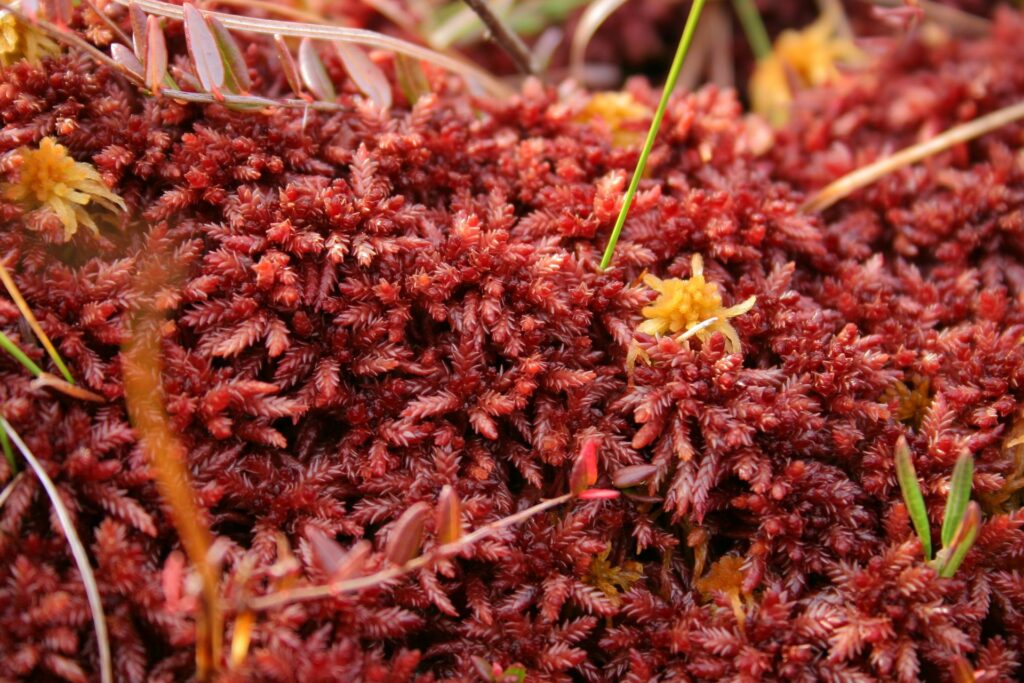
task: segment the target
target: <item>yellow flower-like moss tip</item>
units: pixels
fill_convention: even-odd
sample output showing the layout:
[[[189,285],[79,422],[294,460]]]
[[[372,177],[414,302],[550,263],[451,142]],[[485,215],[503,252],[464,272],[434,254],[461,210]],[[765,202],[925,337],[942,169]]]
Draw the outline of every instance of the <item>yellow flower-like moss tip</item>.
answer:
[[[3,184],[0,189],[7,200],[17,202],[28,209],[47,207],[59,218],[65,229],[65,239],[70,239],[77,231],[80,223],[99,234],[96,224],[85,208],[91,201],[114,213],[126,211],[126,205],[120,197],[108,189],[96,169],[87,163],[77,162],[69,155],[66,148],[51,137],[45,137],[36,149],[22,147],[17,152],[21,160],[19,176],[16,182]]]
[[[741,352],[741,345],[737,332],[727,319],[747,313],[757,301],[753,295],[741,303],[727,308],[723,307],[718,285],[705,281],[702,258],[696,254],[692,257],[692,273],[690,278],[685,280],[677,278],[662,280],[651,275],[644,275],[643,282],[660,294],[656,300],[641,311],[646,320],[638,327],[638,331],[649,335],[658,336],[695,330],[695,336],[704,341],[717,331],[726,338],[727,350],[731,353]]]
[[[617,147],[625,147],[641,143],[646,132],[646,123],[652,115],[652,110],[638,101],[629,92],[598,92],[591,96],[587,103],[577,116],[575,120],[585,123],[598,119],[604,122],[611,134],[612,144]]]
[[[31,62],[37,62],[41,57],[59,53],[59,47],[57,43],[31,26],[26,26],[21,23],[14,14],[0,9],[0,65],[7,66],[23,58]]]
[[[776,126],[786,122],[793,97],[791,85],[806,87],[822,85],[833,79],[839,73],[838,64],[854,64],[863,59],[863,55],[849,39],[839,35],[839,17],[827,13],[802,30],[787,30],[780,34],[770,55],[758,61],[750,81],[749,88],[753,110],[763,115]]]

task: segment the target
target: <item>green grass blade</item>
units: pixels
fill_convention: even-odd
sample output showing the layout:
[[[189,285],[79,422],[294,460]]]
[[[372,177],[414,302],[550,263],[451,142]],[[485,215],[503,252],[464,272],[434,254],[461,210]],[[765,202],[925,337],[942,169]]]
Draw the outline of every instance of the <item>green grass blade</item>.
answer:
[[[761,60],[772,53],[772,44],[760,14],[753,0],[733,0],[733,4],[736,14],[739,19],[745,35],[754,55],[757,60]]]
[[[600,269],[604,270],[610,265],[615,248],[645,169],[647,161],[666,111],[669,99],[677,83],[683,62],[693,40],[697,25],[706,0],[695,0],[691,8],[659,103],[655,113],[644,145],[621,209],[601,261]]]
[[[898,482],[913,525],[922,545],[925,559],[931,561],[932,553],[932,548],[929,522],[923,497],[910,452],[905,437],[901,436],[895,446],[895,463]]]
[[[41,368],[37,365],[8,337],[4,333],[0,332],[0,346],[5,350],[28,370],[33,376],[38,377],[42,374]]]
[[[970,455],[965,453],[958,458],[953,470],[941,534],[941,539],[943,547],[949,546],[965,514],[970,497],[973,478],[973,459]]]
[[[0,445],[8,462],[12,472],[18,472],[17,462],[10,443],[6,430],[0,429]]]
[[[981,527],[981,508],[976,502],[971,501],[963,517],[962,524],[957,530],[949,548],[949,555],[944,565],[938,569],[941,578],[952,578],[962,563],[977,537]],[[944,549],[943,554],[948,550]]]

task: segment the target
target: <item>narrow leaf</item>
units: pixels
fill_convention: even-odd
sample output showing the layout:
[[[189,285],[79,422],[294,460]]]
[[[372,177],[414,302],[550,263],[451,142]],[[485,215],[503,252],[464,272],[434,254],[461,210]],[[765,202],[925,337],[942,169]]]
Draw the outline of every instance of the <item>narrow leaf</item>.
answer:
[[[7,351],[10,355],[27,369],[33,376],[38,377],[43,373],[42,369],[33,361],[8,337],[2,332],[0,332],[0,347]]]
[[[396,522],[389,535],[385,550],[388,560],[397,565],[402,565],[416,557],[421,546],[425,521],[430,509],[426,503],[420,501],[407,509]]]
[[[358,47],[349,43],[335,42],[335,49],[349,75],[360,91],[376,104],[380,109],[389,109],[392,103],[392,93],[390,84],[387,78],[378,66]]]
[[[0,429],[0,445],[7,460],[12,473],[18,473],[18,468],[16,458],[13,452],[6,430]],[[2,502],[3,496],[0,496],[0,507],[2,507]]]
[[[426,75],[419,61],[404,54],[395,54],[395,64],[397,83],[401,91],[410,105],[414,105],[423,96],[431,92]]]
[[[191,3],[186,2],[183,6],[184,26],[188,51],[198,77],[205,91],[212,93],[216,98],[220,93],[220,89],[224,86],[225,72],[217,42],[203,16]]]
[[[328,73],[311,39],[304,37],[300,43],[298,54],[299,69],[303,82],[319,101],[334,101],[336,97],[336,91]]]
[[[965,453],[958,457],[952,474],[941,534],[943,548],[949,546],[955,533],[961,522],[969,501],[973,478],[973,459],[970,454]]]
[[[614,473],[612,477],[612,482],[615,487],[620,488],[629,488],[642,484],[652,477],[657,472],[657,466],[646,464],[640,464],[621,468]]]
[[[925,559],[931,560],[932,550],[929,521],[923,497],[907,442],[904,436],[900,436],[895,447],[895,463],[898,482],[913,525],[922,545]]]
[[[145,85],[153,94],[158,94],[167,74],[167,55],[166,40],[158,19],[154,16],[149,16],[147,20],[145,68]]]
[[[298,68],[292,55],[282,35],[276,33],[273,39],[282,70],[288,83],[296,97],[302,97],[302,90],[301,79]]]
[[[462,536],[461,511],[461,505],[458,495],[451,486],[445,485],[442,489],[439,497],[436,515],[437,542],[443,545],[457,541]]]
[[[140,60],[145,60],[147,52],[147,29],[148,23],[147,16],[137,3],[133,2],[129,5],[129,16],[132,33],[133,50],[136,56]]]
[[[939,575],[944,578],[951,578],[962,563],[977,537],[980,530],[982,513],[979,504],[970,500],[961,522],[948,548],[944,548],[943,555],[948,551],[948,558],[939,569]]]
[[[126,70],[140,77],[144,78],[144,67],[132,50],[120,43],[115,43],[111,45],[111,55],[115,62],[116,62]]]
[[[248,68],[241,50],[230,31],[215,17],[210,16],[207,20],[216,40],[226,72],[225,79],[227,87],[235,92],[246,94],[251,88],[251,80],[248,72]]]

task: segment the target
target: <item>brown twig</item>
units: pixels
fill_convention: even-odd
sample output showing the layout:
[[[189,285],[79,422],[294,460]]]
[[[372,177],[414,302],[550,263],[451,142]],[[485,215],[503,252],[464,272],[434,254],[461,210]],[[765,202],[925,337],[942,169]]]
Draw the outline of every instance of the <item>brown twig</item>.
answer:
[[[573,498],[573,494],[569,493],[542,502],[519,512],[486,525],[450,543],[434,547],[428,552],[401,565],[394,565],[367,576],[324,584],[288,589],[251,599],[245,606],[249,610],[262,611],[296,602],[317,600],[382,584],[445,558],[455,556],[474,543],[503,529],[523,521],[543,511],[567,502]]]
[[[484,0],[464,0],[467,6],[475,12],[490,32],[495,42],[507,52],[522,73],[536,75],[529,50],[518,35],[499,17],[494,13]]]
[[[974,139],[1024,117],[1024,100],[995,111],[963,124],[957,125],[930,139],[903,149],[893,154],[845,175],[826,186],[808,200],[801,208],[806,212],[816,212],[826,209],[855,191],[869,185],[885,175],[915,163],[958,144]]]

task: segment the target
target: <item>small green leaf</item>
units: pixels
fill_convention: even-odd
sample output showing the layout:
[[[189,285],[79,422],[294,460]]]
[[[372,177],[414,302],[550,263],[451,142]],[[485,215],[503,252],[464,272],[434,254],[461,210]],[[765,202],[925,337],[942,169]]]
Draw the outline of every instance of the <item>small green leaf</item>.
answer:
[[[274,34],[274,43],[282,71],[290,87],[297,98],[302,98],[302,85],[299,70],[284,38],[281,34]]]
[[[302,38],[298,53],[298,63],[302,81],[310,91],[318,100],[333,102],[336,98],[336,92],[332,81],[312,41],[308,38]]]
[[[975,501],[970,501],[962,520],[954,535],[948,548],[944,548],[940,554],[948,558],[938,569],[939,575],[944,578],[951,578],[962,563],[977,537],[981,524],[981,508]]]
[[[395,66],[397,83],[399,88],[410,105],[414,105],[423,96],[431,92],[428,80],[418,60],[403,54],[395,54]]]
[[[526,671],[524,667],[520,666],[511,666],[504,670],[501,677],[502,683],[524,683],[526,676]]]
[[[900,436],[895,447],[895,463],[898,482],[913,525],[922,545],[925,559],[931,561],[932,549],[930,531],[930,526],[924,501],[907,442],[904,436]]]
[[[970,454],[964,453],[957,460],[952,474],[941,534],[943,548],[949,546],[957,529],[959,528],[968,504],[973,480],[973,459]]]
[[[251,80],[248,72],[248,68],[241,50],[230,31],[215,17],[209,16],[207,20],[217,43],[225,69],[225,81],[228,88],[236,93],[247,94],[251,87]]]

